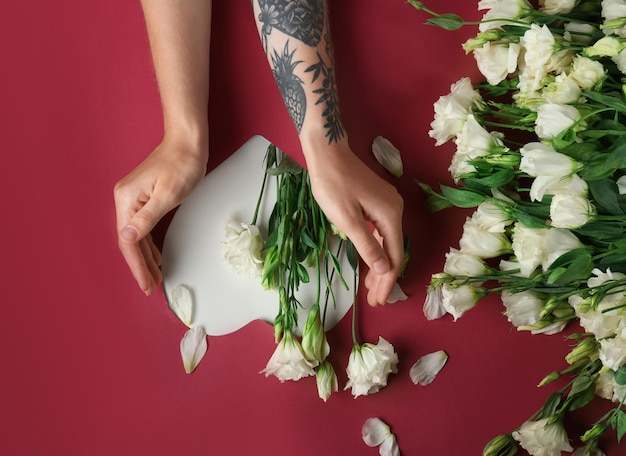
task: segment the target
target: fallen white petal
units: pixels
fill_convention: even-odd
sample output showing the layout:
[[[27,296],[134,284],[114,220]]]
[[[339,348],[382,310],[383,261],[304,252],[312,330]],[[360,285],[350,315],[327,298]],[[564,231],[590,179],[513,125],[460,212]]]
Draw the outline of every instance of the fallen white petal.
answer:
[[[189,374],[193,372],[204,356],[207,350],[207,338],[204,329],[200,326],[195,326],[187,331],[183,337],[180,344],[180,350],[185,371]]]
[[[411,368],[409,374],[414,384],[419,384],[425,386],[431,383],[447,362],[448,356],[446,352],[442,350],[422,356]]]
[[[386,438],[391,435],[390,428],[388,425],[378,418],[368,418],[362,428],[362,437],[364,442],[371,447],[381,445]]]
[[[178,318],[187,326],[191,325],[193,310],[193,300],[191,292],[185,285],[178,285],[172,289],[171,296],[169,303],[169,307]]]
[[[443,298],[441,285],[433,289],[428,291],[426,299],[423,308],[423,312],[427,320],[432,320],[440,318],[447,313],[443,305]]]
[[[400,456],[400,453],[396,438],[394,434],[390,434],[382,443],[379,448],[379,452],[380,456]]]
[[[379,163],[388,171],[396,177],[400,177],[403,173],[403,165],[400,153],[398,149],[396,149],[390,141],[381,136],[379,136],[374,139],[372,146],[372,152]]]
[[[403,301],[407,299],[408,299],[408,297],[403,291],[399,285],[398,283],[395,283],[386,301],[388,303],[394,303],[398,301]]]

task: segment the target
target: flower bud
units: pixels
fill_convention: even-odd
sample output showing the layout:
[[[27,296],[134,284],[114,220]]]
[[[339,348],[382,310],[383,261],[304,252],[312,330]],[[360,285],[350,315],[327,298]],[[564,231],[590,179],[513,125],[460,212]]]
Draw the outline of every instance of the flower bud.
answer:
[[[338,382],[336,374],[332,366],[329,361],[325,360],[316,368],[316,380],[319,397],[326,402],[332,393],[338,391]]]
[[[566,360],[570,365],[575,363],[583,359],[587,358],[591,358],[595,359],[598,355],[598,345],[596,339],[591,337],[580,340],[574,349],[570,353],[566,355]]]
[[[509,434],[504,434],[496,437],[486,444],[483,450],[483,456],[511,456],[517,454],[517,445],[513,437]]]
[[[561,377],[561,373],[558,371],[554,371],[548,375],[542,380],[541,380],[537,386],[540,387],[550,383],[556,380]]]
[[[500,39],[502,32],[499,30],[489,30],[478,34],[476,37],[468,39],[462,46],[466,53],[468,54],[476,49],[481,47],[488,42],[493,41]]]
[[[328,356],[330,349],[320,315],[319,305],[315,304],[310,309],[307,320],[304,327],[302,335],[302,348],[306,359],[314,365],[321,363]]]
[[[592,57],[596,56],[600,57],[605,56],[613,57],[617,56],[624,47],[624,46],[620,40],[614,37],[607,36],[602,38],[595,42],[593,46],[586,48],[584,52],[587,56]]]
[[[608,425],[604,424],[596,423],[588,430],[581,436],[581,440],[584,444],[592,440],[596,440],[605,433]]]

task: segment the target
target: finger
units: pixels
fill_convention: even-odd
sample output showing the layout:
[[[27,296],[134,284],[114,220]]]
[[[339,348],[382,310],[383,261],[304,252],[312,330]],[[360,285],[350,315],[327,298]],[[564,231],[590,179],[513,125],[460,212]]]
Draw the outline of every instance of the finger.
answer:
[[[120,233],[121,238],[128,242],[135,242],[148,236],[158,222],[171,208],[158,198],[151,197],[130,219],[126,225],[122,229]]]
[[[130,243],[120,240],[119,243],[119,248],[134,278],[143,292],[147,295],[151,293],[154,287],[152,276],[147,266],[146,261],[141,248],[141,243]]]
[[[160,267],[162,263],[162,257],[161,253],[158,248],[155,244],[151,235],[150,233],[146,238],[147,239],[151,249],[152,257],[153,257],[156,264],[156,265]]]
[[[369,268],[378,274],[384,274],[390,270],[391,265],[383,248],[366,225],[365,220],[361,218],[360,222],[354,225],[348,230],[344,232],[352,242],[362,259],[366,263]]]
[[[162,280],[162,275],[160,269],[155,260],[154,256],[153,251],[158,251],[154,245],[151,236],[146,236],[139,244],[144,258],[146,263],[146,266],[151,276],[154,286],[156,286],[160,284]]]

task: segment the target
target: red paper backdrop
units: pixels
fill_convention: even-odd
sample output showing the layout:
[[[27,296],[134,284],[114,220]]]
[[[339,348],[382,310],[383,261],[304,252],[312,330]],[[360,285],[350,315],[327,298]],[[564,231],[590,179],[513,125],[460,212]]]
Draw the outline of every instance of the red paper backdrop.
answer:
[[[317,396],[313,378],[285,384],[258,374],[275,348],[270,326],[256,321],[233,335],[210,338],[208,354],[193,375],[184,374],[177,345],[185,330],[168,309],[162,291],[147,299],[137,288],[116,248],[112,186],[159,142],[161,131],[160,106],[139,2],[123,0],[68,0],[57,2],[12,2],[0,17],[0,121],[3,163],[2,198],[4,243],[0,260],[3,289],[0,329],[0,455],[121,455],[226,454],[375,455],[361,440],[360,429],[365,420],[376,415],[390,424],[404,455],[477,455],[491,437],[514,429],[541,406],[552,389],[534,387],[544,375],[561,366],[569,345],[561,336],[532,336],[512,330],[497,299],[486,301],[455,323],[449,318],[427,323],[421,310],[430,273],[439,271],[449,245],[456,246],[466,212],[454,209],[430,216],[423,211],[424,198],[413,179],[429,183],[450,182],[446,171],[452,148],[435,148],[427,134],[434,101],[462,76],[476,76],[474,61],[459,46],[475,29],[447,32],[422,25],[427,17],[401,0],[331,1],[331,19],[336,49],[337,76],[344,119],[354,149],[375,168],[368,148],[376,135],[388,137],[403,153],[406,174],[394,182],[406,199],[405,233],[412,238],[412,261],[402,284],[410,300],[378,308],[362,307],[359,324],[362,340],[375,342],[380,334],[394,344],[400,357],[399,371],[381,393],[355,399],[346,391],[333,395],[326,405]],[[254,134],[262,134],[301,160],[296,137],[263,55],[248,1],[215,0],[211,87],[211,167],[215,166]],[[441,348],[451,356],[447,365],[432,386],[415,387],[407,371],[420,356]],[[329,334],[341,387],[346,383],[345,366],[351,346],[349,318]],[[573,437],[607,408],[601,404],[571,420]],[[446,1],[446,7],[469,18],[479,18],[474,1]],[[611,438],[607,454],[619,454]]]

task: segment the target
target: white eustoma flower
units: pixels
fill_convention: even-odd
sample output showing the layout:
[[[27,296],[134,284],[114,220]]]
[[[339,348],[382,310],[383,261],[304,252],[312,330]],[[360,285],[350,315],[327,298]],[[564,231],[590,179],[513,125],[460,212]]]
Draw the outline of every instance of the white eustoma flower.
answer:
[[[541,201],[544,195],[568,194],[582,198],[586,198],[588,194],[588,185],[585,180],[581,178],[578,174],[573,174],[567,177],[557,178],[556,176],[542,175],[536,177],[532,182],[529,194],[531,201]]]
[[[460,251],[454,248],[450,248],[449,252],[446,255],[446,259],[443,270],[446,273],[455,276],[479,276],[487,273],[488,269],[484,262],[477,256]]]
[[[369,418],[364,424],[362,428],[362,438],[366,445],[373,447],[379,446],[379,452],[380,456],[400,456],[400,452],[395,435],[391,431],[388,425],[378,418]]]
[[[403,173],[403,165],[400,152],[389,140],[381,136],[377,136],[373,141],[372,146],[372,151],[377,161],[389,172],[396,177],[400,177]]]
[[[540,139],[545,140],[550,140],[557,136],[561,133],[577,124],[581,117],[580,112],[574,106],[548,102],[540,106],[537,112],[537,118],[535,124],[535,132]]]
[[[336,374],[332,366],[328,360],[324,360],[315,370],[316,374],[316,382],[319,396],[325,403],[332,393],[338,391],[338,382]]]
[[[616,182],[618,190],[618,193],[621,195],[626,194],[626,175],[619,177]]]
[[[544,300],[535,292],[531,291],[527,291],[516,293],[512,293],[508,290],[504,290],[501,295],[501,299],[506,309],[505,314],[508,320],[517,328],[524,326],[533,325],[539,321],[541,317],[540,314],[544,306]]]
[[[574,22],[569,22],[564,24],[564,29],[569,35],[569,39],[574,42],[584,44],[590,44],[592,40],[592,35],[597,32],[597,28],[591,24],[587,24]]]
[[[623,317],[622,312],[613,308],[618,304],[617,300],[624,299],[624,293],[617,293],[614,295],[609,295],[598,303],[596,308],[592,308],[589,301],[577,295],[568,297],[568,303],[571,305],[579,319],[579,324],[588,332],[593,334],[597,339],[601,339],[613,336],[616,332]]]
[[[441,304],[445,311],[453,316],[454,320],[455,321],[467,311],[474,307],[480,299],[486,295],[486,291],[484,289],[470,285],[462,285],[446,283],[441,286]]]
[[[541,264],[544,271],[547,271],[555,260],[564,254],[572,250],[585,247],[583,243],[570,231],[566,229],[556,228],[549,228],[544,239],[544,253]]]
[[[463,233],[459,241],[460,249],[463,253],[471,254],[481,258],[493,258],[499,256],[504,253],[510,251],[511,247],[509,240],[503,233],[496,233],[484,230],[480,226],[477,221],[469,216],[463,226]]]
[[[579,87],[584,90],[590,90],[605,77],[605,69],[602,63],[598,61],[590,59],[581,55],[578,55],[574,58],[571,70],[569,73],[569,77],[576,82]]]
[[[602,16],[605,20],[603,26],[603,30],[606,34],[613,33],[620,35],[620,36],[625,38],[626,34],[623,20],[626,16],[626,3],[622,0],[602,0],[601,4],[602,6]]]
[[[617,38],[610,36],[606,36],[596,41],[592,46],[585,48],[584,52],[587,56],[592,57],[616,57],[624,48],[624,44]]]
[[[558,228],[564,228],[573,229],[578,228],[593,220],[596,213],[595,208],[587,198],[567,193],[558,193],[553,196],[550,206],[550,217],[552,226]]]
[[[436,377],[445,365],[448,359],[447,353],[444,350],[440,350],[423,356],[411,367],[409,374],[412,381],[415,385],[419,385],[426,386],[433,382]]]
[[[550,103],[565,104],[577,102],[580,98],[582,93],[581,89],[575,80],[565,73],[561,73],[555,77],[554,81],[545,86],[541,93],[545,100]]]
[[[531,228],[526,226],[520,222],[516,222],[513,229],[512,240],[512,246],[514,254],[518,262],[521,277],[530,277],[535,270],[543,261],[545,254],[545,238],[548,233],[548,228]]]
[[[378,392],[381,388],[386,386],[389,374],[397,372],[398,357],[394,350],[394,346],[380,336],[377,345],[369,343],[354,346],[351,352],[347,368],[348,381],[344,389],[351,388],[351,392],[354,397],[371,394]]]
[[[509,74],[514,73],[517,69],[521,46],[517,43],[502,43],[486,42],[483,46],[474,50],[473,53],[478,69],[490,85],[497,85],[505,79]]]
[[[531,7],[527,1],[523,0],[480,0],[478,4],[478,10],[488,10],[483,16],[481,23],[478,25],[481,32],[500,27],[512,23],[506,19],[519,21],[524,12],[528,11]]]
[[[205,355],[208,347],[207,336],[204,330],[201,326],[196,326],[187,330],[180,343],[180,351],[184,368],[187,374],[192,373]]]
[[[476,223],[480,229],[494,233],[503,233],[506,227],[510,225],[513,221],[513,219],[510,215],[503,211],[499,205],[491,201],[487,200],[478,206],[472,216],[472,218]]]
[[[560,456],[562,451],[573,452],[573,448],[569,443],[567,434],[561,422],[557,422],[548,425],[548,417],[537,421],[527,421],[516,431],[512,433],[513,438],[520,443],[521,446],[533,456]]]
[[[618,335],[614,337],[600,340],[599,357],[603,365],[615,371],[616,371],[626,363],[626,338],[625,338]]]
[[[191,290],[184,285],[180,284],[172,289],[169,304],[170,308],[174,313],[188,328],[191,324],[193,312],[193,300]]]
[[[428,289],[427,296],[425,302],[423,306],[423,312],[427,320],[433,320],[441,318],[442,316],[446,314],[446,310],[443,306],[443,301],[442,286],[441,285],[431,288]]]
[[[264,243],[257,226],[244,223],[236,224],[229,221],[225,227],[225,234],[226,238],[224,242],[225,248],[224,257],[235,272],[245,274],[251,277],[257,277],[262,273],[263,265],[262,250]]]
[[[286,331],[267,364],[265,369],[261,371],[265,376],[274,375],[282,382],[289,380],[299,380],[304,377],[315,375],[313,363],[307,360],[299,340],[295,339],[291,331]]]
[[[622,74],[626,75],[626,50],[622,50],[618,55],[612,58],[613,62],[616,64],[619,70]]]
[[[446,142],[458,134],[473,108],[480,108],[483,104],[482,98],[476,89],[475,90],[470,79],[465,77],[451,85],[449,94],[441,97],[435,102],[434,107],[435,115],[429,133],[430,137],[436,139],[436,145],[438,146]]]
[[[567,14],[571,12],[574,8],[576,6],[577,0],[539,0],[540,10],[541,10],[548,14],[556,15]]]
[[[396,282],[393,287],[386,301],[386,303],[394,303],[400,301],[404,301],[408,299],[408,297],[404,292],[398,283]]]
[[[621,402],[626,394],[626,385],[618,385],[615,381],[615,377],[612,371],[602,372],[596,379],[596,394],[598,396],[616,403],[621,403]]]
[[[536,69],[545,67],[551,57],[556,49],[554,36],[548,27],[545,25],[540,26],[533,23],[520,39],[520,43],[524,50],[524,62],[527,68]]]

